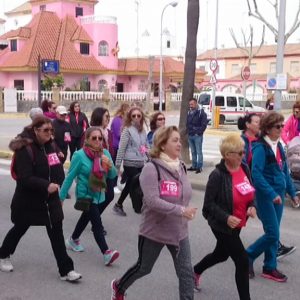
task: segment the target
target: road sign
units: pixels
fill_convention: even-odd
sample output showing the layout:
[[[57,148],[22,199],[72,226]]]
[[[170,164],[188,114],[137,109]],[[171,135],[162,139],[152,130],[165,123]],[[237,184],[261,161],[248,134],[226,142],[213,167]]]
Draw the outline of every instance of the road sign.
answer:
[[[48,60],[44,59],[46,60],[42,60],[42,72],[45,73],[53,73],[58,74],[60,72],[59,69],[59,61],[57,60]]]
[[[243,80],[247,80],[249,79],[251,74],[249,66],[244,66],[246,67],[243,67],[241,72],[241,76]]]
[[[210,83],[212,84],[216,84],[217,82],[217,80],[215,74],[212,74],[210,78]]]
[[[211,59],[210,62],[210,69],[212,72],[216,72],[218,68],[218,61],[215,59]]]

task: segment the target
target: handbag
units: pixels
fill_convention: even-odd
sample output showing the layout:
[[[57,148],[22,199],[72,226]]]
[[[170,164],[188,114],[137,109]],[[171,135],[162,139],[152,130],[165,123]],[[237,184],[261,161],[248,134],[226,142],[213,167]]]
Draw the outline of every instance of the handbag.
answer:
[[[92,199],[86,198],[78,198],[74,205],[74,207],[76,210],[83,211],[89,211],[91,202],[92,202]]]

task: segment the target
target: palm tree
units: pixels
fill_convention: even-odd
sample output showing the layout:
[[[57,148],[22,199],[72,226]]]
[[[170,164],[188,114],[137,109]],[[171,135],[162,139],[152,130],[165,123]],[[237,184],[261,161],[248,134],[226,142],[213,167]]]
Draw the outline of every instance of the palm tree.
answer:
[[[195,76],[197,51],[197,37],[199,18],[199,0],[188,0],[187,17],[187,39],[185,55],[184,79],[183,84],[182,100],[181,104],[179,126],[182,143],[182,159],[186,162],[190,162],[189,153],[188,140],[186,132],[186,123],[187,115],[189,107],[188,106],[189,100],[193,97],[194,89]]]

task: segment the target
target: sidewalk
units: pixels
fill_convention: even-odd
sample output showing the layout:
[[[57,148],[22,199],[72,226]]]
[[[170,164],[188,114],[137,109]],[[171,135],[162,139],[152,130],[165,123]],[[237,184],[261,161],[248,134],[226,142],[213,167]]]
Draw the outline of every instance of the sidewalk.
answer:
[[[211,162],[205,163],[204,161],[204,165],[203,170],[201,173],[197,174],[193,171],[192,172],[190,171],[187,172],[189,180],[192,186],[193,190],[204,191],[205,191],[208,178],[210,174],[213,170],[215,168],[215,164]]]

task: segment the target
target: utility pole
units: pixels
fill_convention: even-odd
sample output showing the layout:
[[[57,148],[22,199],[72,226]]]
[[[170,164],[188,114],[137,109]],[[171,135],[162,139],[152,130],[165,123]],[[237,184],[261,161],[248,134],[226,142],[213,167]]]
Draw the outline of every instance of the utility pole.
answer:
[[[214,51],[214,59],[217,60],[217,51],[218,33],[218,14],[219,0],[216,0],[216,12],[215,29],[215,34]],[[215,112],[215,101],[216,87],[216,83],[213,83],[212,96],[212,115],[211,122],[212,126],[214,126]]]
[[[285,27],[286,5],[286,0],[281,0],[280,3],[279,13],[278,32],[277,50],[276,59],[276,74],[280,74],[283,73],[283,61],[284,57],[285,37]],[[276,89],[275,92],[274,106],[274,110],[279,111],[281,110],[281,101],[282,91]]]

